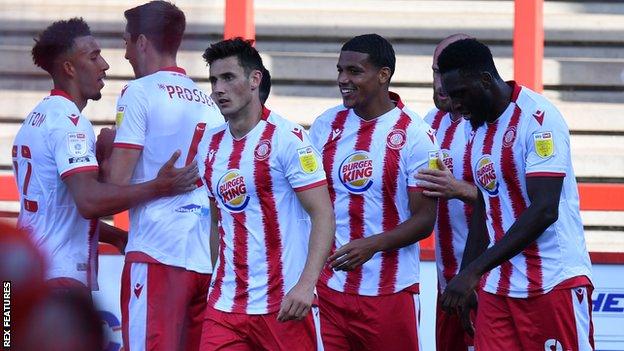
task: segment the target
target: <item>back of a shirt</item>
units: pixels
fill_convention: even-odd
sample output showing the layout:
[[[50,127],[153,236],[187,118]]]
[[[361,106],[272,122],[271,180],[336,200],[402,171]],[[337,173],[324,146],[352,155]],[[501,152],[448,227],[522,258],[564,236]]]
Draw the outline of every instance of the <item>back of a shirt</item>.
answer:
[[[95,138],[91,124],[64,92],[53,89],[51,96],[44,98],[26,118],[16,136],[12,149],[13,168],[20,196],[20,213],[17,226],[29,232],[34,242],[46,258],[47,268],[46,278],[73,278],[92,288],[96,288],[95,263],[97,256],[97,220],[89,221],[81,216],[74,200],[63,180],[75,173],[98,170],[94,152]]]
[[[130,183],[140,183],[156,178],[158,171],[177,149],[183,152],[174,166],[182,167],[193,160],[205,130],[223,124],[223,118],[215,105],[208,95],[199,89],[181,68],[172,67],[130,82],[122,92],[117,105],[117,128],[115,147],[137,149],[142,151]],[[210,219],[209,214],[209,204],[205,189],[201,186],[194,191],[172,197],[159,198],[130,209],[130,231],[126,259],[130,261],[152,261],[184,268],[202,273],[212,273],[209,245]]]

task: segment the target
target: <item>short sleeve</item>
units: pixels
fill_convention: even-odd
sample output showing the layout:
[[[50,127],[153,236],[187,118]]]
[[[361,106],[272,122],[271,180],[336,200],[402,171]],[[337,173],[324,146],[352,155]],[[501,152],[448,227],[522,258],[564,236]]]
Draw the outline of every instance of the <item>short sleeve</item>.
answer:
[[[568,128],[559,112],[555,108],[544,111],[535,111],[533,117],[529,116],[530,117],[525,137],[526,155],[525,171],[527,177],[547,176],[556,177],[565,177],[570,163],[570,138]]]
[[[408,191],[421,191],[423,190],[418,184],[416,177],[415,177],[420,169],[433,168],[437,168],[437,160],[439,149],[438,144],[436,140],[434,131],[427,125],[423,124],[420,128],[408,129],[408,140],[412,140],[406,145],[408,146],[407,167],[407,181]]]
[[[286,179],[294,190],[298,192],[310,189],[327,183],[325,173],[323,169],[322,160],[320,154],[311,142],[309,135],[301,126],[296,126],[283,133],[288,134],[281,137],[283,143],[280,148],[280,154],[281,164],[283,165]]]
[[[148,101],[145,92],[139,84],[132,84],[123,89],[120,98],[118,99],[116,111],[116,126],[117,128],[114,146],[124,148],[142,149],[145,142],[145,138],[147,127],[147,121]]]
[[[98,166],[95,154],[95,135],[89,122],[82,122],[76,127],[67,122],[51,130],[49,144],[52,150],[60,177],[64,179],[74,174],[86,171],[98,171]]]

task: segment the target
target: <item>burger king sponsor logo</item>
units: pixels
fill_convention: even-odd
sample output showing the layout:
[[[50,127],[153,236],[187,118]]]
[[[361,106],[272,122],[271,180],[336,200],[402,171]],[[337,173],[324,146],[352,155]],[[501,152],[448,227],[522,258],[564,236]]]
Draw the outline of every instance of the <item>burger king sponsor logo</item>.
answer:
[[[499,191],[499,183],[496,176],[495,166],[491,159],[491,155],[484,155],[478,160],[475,172],[477,184],[483,189],[491,196],[497,196]]]
[[[442,161],[447,168],[448,168],[451,173],[453,172],[453,160],[451,156],[450,151],[445,149],[441,149],[438,154],[442,157]]]
[[[249,197],[247,193],[246,186],[244,178],[238,169],[231,169],[226,172],[219,180],[217,184],[217,193],[223,205],[229,210],[235,212],[240,212],[246,207],[249,201]]]
[[[340,165],[338,172],[339,172],[339,178],[343,185],[352,193],[362,193],[369,189],[373,182],[372,180],[373,170],[373,162],[368,153],[363,151],[358,151],[351,154],[344,159]]]

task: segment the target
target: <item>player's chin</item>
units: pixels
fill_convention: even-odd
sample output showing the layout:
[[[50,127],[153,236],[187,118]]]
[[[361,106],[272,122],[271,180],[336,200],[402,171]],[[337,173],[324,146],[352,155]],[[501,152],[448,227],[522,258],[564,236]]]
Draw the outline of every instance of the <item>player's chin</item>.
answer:
[[[90,99],[96,101],[100,100],[102,98],[102,94],[99,90],[97,93],[93,93],[89,98]]]

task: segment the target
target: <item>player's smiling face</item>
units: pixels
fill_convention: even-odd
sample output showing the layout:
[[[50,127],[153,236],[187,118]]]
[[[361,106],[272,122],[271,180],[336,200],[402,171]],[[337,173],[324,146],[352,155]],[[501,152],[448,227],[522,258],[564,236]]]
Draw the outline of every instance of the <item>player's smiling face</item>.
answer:
[[[89,35],[74,39],[74,44],[73,51],[69,59],[75,70],[75,77],[79,85],[80,92],[85,101],[89,99],[98,100],[101,98],[101,90],[104,86],[103,80],[106,76],[105,71],[109,69],[109,65],[101,55],[101,50],[94,37]]]
[[[348,108],[352,108],[360,115],[357,111],[368,110],[367,105],[378,101],[377,95],[381,94],[385,94],[383,87],[387,83],[386,74],[382,74],[383,68],[376,67],[370,60],[369,54],[351,51],[341,51],[337,65],[338,77],[337,81],[343,101],[344,106]]]
[[[231,56],[225,58],[216,60],[210,64],[209,75],[212,91],[211,96],[218,106],[222,114],[229,119],[235,117],[248,107],[253,97],[253,92],[259,88],[261,77],[260,71],[256,70],[246,73],[236,56]]]

